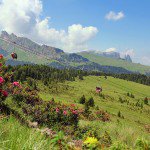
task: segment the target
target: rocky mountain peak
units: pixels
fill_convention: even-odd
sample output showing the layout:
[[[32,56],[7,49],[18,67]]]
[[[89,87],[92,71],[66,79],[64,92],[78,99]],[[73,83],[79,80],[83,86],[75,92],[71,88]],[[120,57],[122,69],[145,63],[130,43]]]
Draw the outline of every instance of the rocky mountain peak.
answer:
[[[130,56],[130,55],[127,54],[127,56],[126,54],[124,59],[128,62],[132,62],[132,60]]]

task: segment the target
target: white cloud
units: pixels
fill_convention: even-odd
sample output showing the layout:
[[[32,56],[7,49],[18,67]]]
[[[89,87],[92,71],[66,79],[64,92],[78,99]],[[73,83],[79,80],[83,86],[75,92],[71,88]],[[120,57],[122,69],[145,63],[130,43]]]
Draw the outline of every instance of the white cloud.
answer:
[[[56,30],[55,28],[51,28],[49,25],[50,16],[43,19],[41,19],[41,15],[43,10],[42,5],[42,1],[40,0],[23,0],[25,1],[17,0],[2,0],[0,4],[0,28],[1,30],[5,30],[10,33],[14,33],[20,36],[25,36],[37,42],[44,44],[46,44],[57,47],[62,48],[69,52],[75,51],[79,51],[83,50],[88,47],[87,46],[87,42],[92,38],[98,33],[98,29],[95,27],[89,26],[91,27],[84,27],[80,24],[76,24],[69,26],[67,30]]]
[[[117,13],[113,11],[111,11],[107,14],[106,14],[105,18],[108,20],[112,20],[116,21],[121,19],[125,17],[124,13],[123,12],[119,12]]]
[[[141,57],[141,62],[142,64],[150,66],[150,57],[144,56],[145,57]]]
[[[116,48],[109,48],[104,51],[106,52],[116,52]]]
[[[135,56],[135,52],[134,49],[129,49],[131,50],[128,50],[124,53],[127,55],[131,55],[129,56],[133,57]]]
[[[135,53],[134,49],[130,49],[126,50],[122,52],[120,52],[120,54],[122,58],[126,56],[124,55],[130,55],[130,57],[134,58],[135,57]]]

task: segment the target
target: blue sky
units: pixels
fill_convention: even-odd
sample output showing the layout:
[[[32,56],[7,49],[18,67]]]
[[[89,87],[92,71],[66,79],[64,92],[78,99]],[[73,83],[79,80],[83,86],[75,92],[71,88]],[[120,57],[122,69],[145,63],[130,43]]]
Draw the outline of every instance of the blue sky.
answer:
[[[97,27],[99,31],[97,35],[90,41],[89,47],[92,49],[98,49],[103,50],[107,49],[111,47],[115,47],[119,51],[123,51],[133,49],[135,53],[135,57],[142,57],[147,56],[150,60],[150,1],[148,0],[93,0],[43,0],[44,13],[42,14],[45,16],[51,16],[51,26],[52,26],[58,29],[63,29],[67,27],[72,24],[81,24],[84,26],[89,26],[89,25]],[[123,19],[117,21],[113,21],[105,19],[105,15],[110,11],[118,12],[122,11],[125,16]],[[138,58],[135,60],[138,61]]]
[[[76,52],[86,50],[116,51],[120,52],[121,55],[130,54],[135,62],[139,62],[143,64],[150,65],[150,1],[148,0],[26,0],[22,1],[18,0],[0,0],[0,30],[5,30],[10,33],[14,33],[20,36],[25,36],[36,42],[40,44],[45,44],[63,49],[67,52]]]

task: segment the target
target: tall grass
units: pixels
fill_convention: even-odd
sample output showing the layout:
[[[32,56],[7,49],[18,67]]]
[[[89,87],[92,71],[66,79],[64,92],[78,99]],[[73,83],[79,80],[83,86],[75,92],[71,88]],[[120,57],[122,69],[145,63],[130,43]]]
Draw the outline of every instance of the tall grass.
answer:
[[[43,135],[37,131],[33,129],[30,129],[25,126],[22,126],[16,119],[11,116],[8,120],[6,119],[0,120],[0,149],[3,150],[8,150],[6,149],[13,150],[48,150],[53,149],[51,146],[50,138],[47,138]]]
[[[97,135],[100,136],[104,134],[106,130],[110,136],[113,144],[115,144],[117,142],[127,145],[132,148],[134,148],[137,140],[139,139],[143,139],[147,141],[149,141],[150,139],[149,135],[144,133],[142,135],[140,130],[139,132],[137,129],[122,122],[102,122],[94,121],[90,122],[88,121],[80,120],[80,122],[79,124],[81,128],[83,128],[87,127],[91,129],[91,131],[96,131]]]

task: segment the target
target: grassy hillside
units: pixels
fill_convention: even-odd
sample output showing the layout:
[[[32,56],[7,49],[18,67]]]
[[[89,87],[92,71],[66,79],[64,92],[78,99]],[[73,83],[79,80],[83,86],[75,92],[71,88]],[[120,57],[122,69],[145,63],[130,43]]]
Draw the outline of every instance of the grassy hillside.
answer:
[[[143,103],[144,97],[150,97],[150,86],[147,86],[132,82],[114,78],[109,76],[106,80],[103,76],[99,77],[89,76],[84,78],[84,80],[77,79],[74,81],[68,81],[63,83],[51,84],[48,86],[43,85],[42,81],[38,81],[39,95],[43,100],[48,101],[53,97],[56,102],[61,102],[61,104],[76,104],[80,108],[84,109],[84,105],[79,103],[80,97],[84,94],[87,100],[88,98],[93,97],[95,102],[95,106],[90,108],[91,113],[90,117],[91,119],[80,118],[79,122],[79,126],[80,130],[76,132],[81,134],[84,140],[88,133],[84,134],[80,133],[88,128],[90,131],[89,135],[93,134],[102,137],[104,143],[112,142],[112,146],[107,149],[113,149],[114,147],[123,146],[122,144],[129,145],[127,146],[131,148],[136,149],[135,144],[144,140],[150,141],[149,134],[145,127],[145,126],[150,124],[149,116],[150,114],[150,106]],[[51,143],[50,138],[45,138],[45,136],[40,134],[36,131],[28,128],[22,125],[18,122],[12,116],[8,120],[6,119],[0,120],[0,144],[1,142],[0,149],[10,149],[14,150],[25,149],[45,149],[50,150],[55,148],[50,147]],[[92,114],[98,109],[103,110],[110,114],[110,121],[104,122],[97,120],[92,120]],[[95,87],[100,85],[103,89],[103,96],[99,96],[99,94],[95,93]],[[128,96],[126,96],[128,92],[133,94],[136,97],[132,98]],[[118,114],[119,110],[121,112],[121,116],[119,118]],[[10,104],[10,98],[5,101]],[[143,105],[143,108],[141,105],[137,105],[137,102]],[[13,102],[12,106],[17,104]],[[70,128],[66,129],[70,131]],[[122,143],[121,145],[118,143]]]
[[[39,150],[52,149],[50,142],[50,139],[46,138],[47,137],[38,132],[33,129],[27,128],[27,127],[20,124],[14,117],[10,116],[10,118],[0,119],[0,149],[3,150],[7,149],[14,150],[22,150],[20,149],[29,150],[29,149],[32,150],[34,149]]]
[[[5,41],[0,39],[0,44],[2,47],[2,48],[7,50],[7,53],[11,54],[13,52],[17,53],[18,57],[18,61],[31,62],[31,63],[42,64],[43,64],[51,62],[42,56],[39,56],[30,52],[25,51],[21,48],[19,47],[15,47],[15,48],[14,50],[14,46],[11,45]],[[8,55],[7,58],[10,59],[10,55]]]
[[[39,95],[44,99],[47,100],[51,99],[53,96],[56,101],[60,101],[64,103],[72,103],[76,102],[77,103],[81,96],[84,94],[87,99],[93,97],[95,101],[95,107],[97,106],[101,109],[105,110],[111,114],[111,122],[105,123],[100,122],[96,121],[90,121],[80,120],[80,127],[90,126],[92,130],[96,129],[98,133],[102,133],[107,130],[114,141],[120,141],[124,142],[133,147],[133,144],[138,137],[144,137],[149,140],[149,136],[144,126],[150,124],[149,116],[150,114],[150,106],[144,105],[143,109],[135,105],[138,101],[142,103],[145,97],[150,97],[150,87],[143,85],[119,79],[116,79],[112,77],[108,77],[108,79],[104,79],[104,77],[97,77],[91,76],[87,77],[84,77],[84,80],[77,80],[73,82],[67,82],[64,84],[60,84],[50,89],[44,86],[40,82],[39,84],[42,90]],[[103,93],[106,99],[104,99],[95,93],[95,86],[103,86]],[[134,98],[128,97],[127,94],[128,92],[132,93],[136,97]],[[124,119],[118,117],[119,110],[124,117]],[[118,101],[121,97],[124,101],[122,102]],[[80,104],[76,104],[80,107],[84,106]]]
[[[121,60],[111,58],[103,57],[104,56],[99,56],[95,54],[91,53],[83,52],[84,53],[80,53],[80,55],[88,59],[93,62],[103,65],[114,66],[118,67],[122,67],[128,70],[132,71],[136,71],[142,73],[150,72],[150,66],[145,66],[140,64],[127,62],[123,60],[119,59]]]

